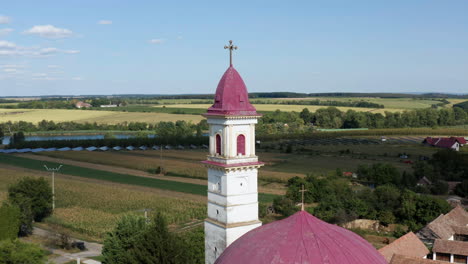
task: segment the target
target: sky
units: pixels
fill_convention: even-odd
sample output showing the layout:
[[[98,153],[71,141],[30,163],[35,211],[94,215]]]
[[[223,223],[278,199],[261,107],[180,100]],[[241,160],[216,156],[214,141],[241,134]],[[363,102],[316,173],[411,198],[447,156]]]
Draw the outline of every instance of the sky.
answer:
[[[223,48],[231,38],[238,47],[233,56],[234,66],[242,76],[250,92],[267,92],[282,91],[311,93],[330,92],[423,92],[468,93],[468,0],[441,1],[437,0],[352,1],[324,0],[254,1],[220,1],[66,0],[16,0],[2,2],[0,6],[0,96],[73,95],[108,94],[187,94],[214,93],[219,80],[229,65],[229,52]]]

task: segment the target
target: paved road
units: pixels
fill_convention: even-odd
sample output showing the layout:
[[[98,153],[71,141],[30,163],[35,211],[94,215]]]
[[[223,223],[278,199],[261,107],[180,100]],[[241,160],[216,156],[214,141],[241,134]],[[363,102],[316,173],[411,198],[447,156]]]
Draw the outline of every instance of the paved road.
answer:
[[[59,249],[47,248],[54,254],[60,255],[52,259],[51,258],[52,263],[61,264],[80,258],[82,261],[88,257],[98,256],[101,255],[102,249],[102,244],[88,242],[72,238],[72,240],[77,241],[84,242],[85,246],[88,250],[76,253],[69,253]],[[50,237],[54,235],[52,232],[42,229],[34,227],[33,234],[38,236],[45,237]],[[84,263],[86,262],[81,261]],[[92,262],[95,263],[97,262]]]

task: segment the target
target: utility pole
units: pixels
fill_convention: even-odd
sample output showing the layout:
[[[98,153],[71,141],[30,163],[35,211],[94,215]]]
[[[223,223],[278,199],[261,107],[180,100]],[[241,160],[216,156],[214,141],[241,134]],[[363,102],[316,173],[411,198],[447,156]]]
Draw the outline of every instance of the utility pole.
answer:
[[[52,194],[53,198],[52,205],[52,210],[54,213],[55,209],[55,172],[57,172],[61,169],[62,165],[58,165],[60,166],[56,168],[49,168],[45,165],[44,164],[45,169],[50,172],[52,172]]]

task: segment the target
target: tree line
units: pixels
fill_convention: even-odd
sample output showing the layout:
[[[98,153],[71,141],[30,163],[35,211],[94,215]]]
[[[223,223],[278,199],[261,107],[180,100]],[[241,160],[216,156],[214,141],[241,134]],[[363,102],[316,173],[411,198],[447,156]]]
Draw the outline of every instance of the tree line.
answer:
[[[322,100],[316,99],[314,100],[286,100],[280,101],[274,100],[276,101],[264,100],[252,100],[251,103],[254,104],[270,104],[291,105],[307,105],[330,106],[352,107],[371,108],[378,108],[383,109],[385,105],[364,101],[344,101]]]
[[[267,113],[259,120],[258,131],[265,134],[288,133],[295,133],[307,131],[313,127],[338,129],[361,128],[377,129],[394,128],[411,128],[426,127],[449,126],[468,124],[468,112],[458,107],[436,109],[430,108],[399,112],[390,112],[386,111],[384,115],[380,113],[364,112],[349,110],[345,112],[341,111],[335,107],[319,108],[315,112],[311,112],[306,108],[299,113],[276,110],[275,112]]]
[[[196,124],[191,123],[181,120],[174,122],[161,122],[157,123],[137,122],[125,122],[114,124],[99,124],[95,122],[93,123],[79,123],[71,121],[63,122],[58,122],[43,120],[41,122],[35,123],[23,121],[14,122],[8,121],[9,122],[0,123],[0,133],[16,132],[21,131],[25,133],[51,131],[84,131],[88,130],[101,131],[159,131],[167,129],[168,130],[174,130],[178,128],[185,131],[190,130],[194,132],[200,132],[209,128],[205,119]]]

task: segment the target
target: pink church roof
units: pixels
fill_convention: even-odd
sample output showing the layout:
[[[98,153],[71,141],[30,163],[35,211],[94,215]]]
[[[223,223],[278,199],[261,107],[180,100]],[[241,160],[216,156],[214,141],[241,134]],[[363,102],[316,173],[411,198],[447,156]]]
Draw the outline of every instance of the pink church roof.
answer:
[[[383,256],[370,244],[358,235],[341,227],[324,222],[304,211],[301,211],[285,219],[271,223],[255,229],[247,233],[238,239],[227,248],[216,261],[215,264],[248,264],[252,263],[259,264],[284,264],[294,263],[305,264],[386,264],[387,262]]]
[[[227,115],[256,116],[260,115],[256,111],[255,107],[251,105],[248,98],[248,94],[246,86],[244,82],[239,74],[231,64],[222,77],[217,87],[214,104],[208,109],[208,113],[205,115]]]

